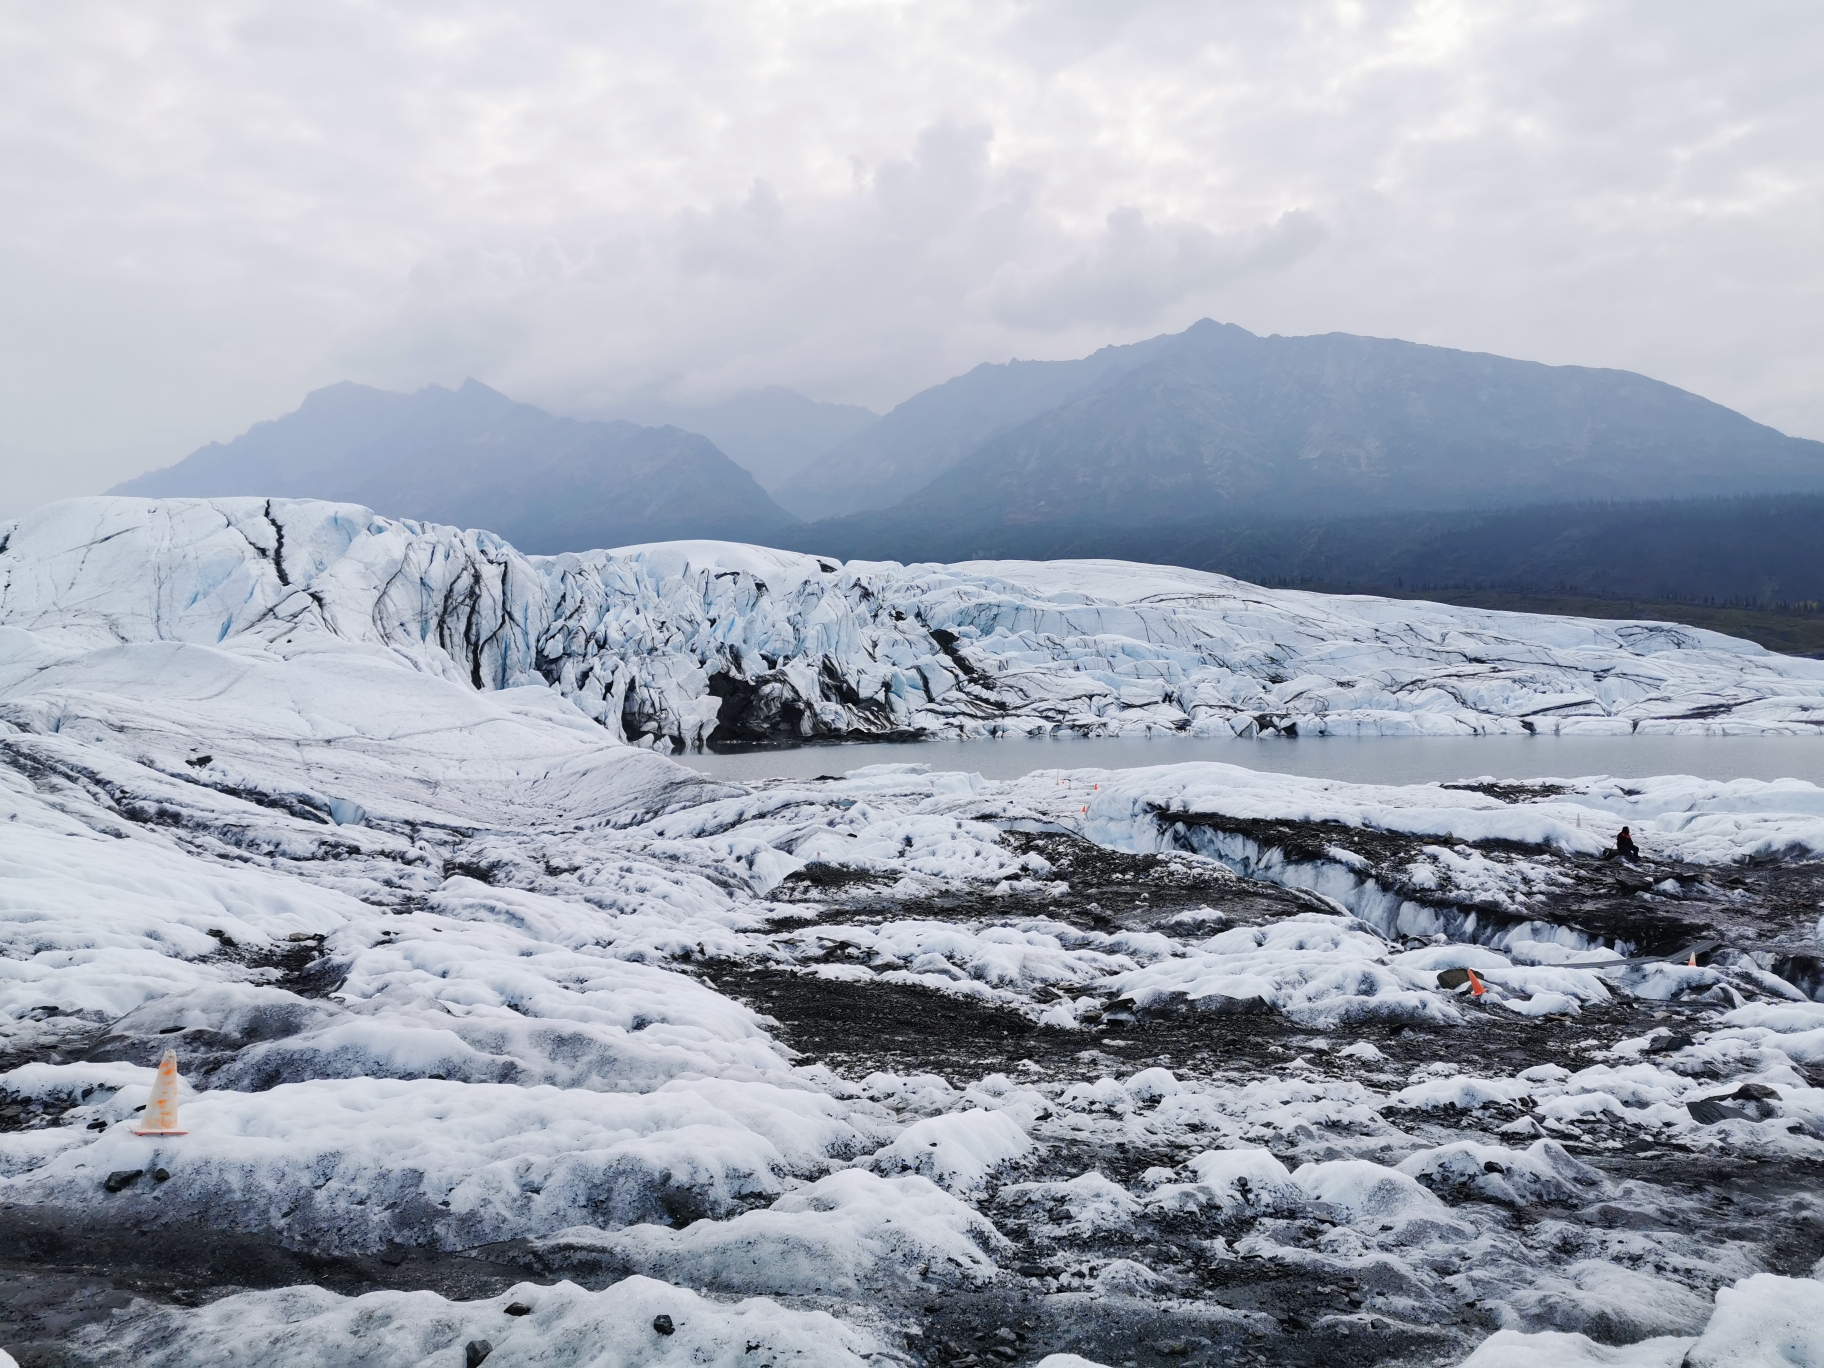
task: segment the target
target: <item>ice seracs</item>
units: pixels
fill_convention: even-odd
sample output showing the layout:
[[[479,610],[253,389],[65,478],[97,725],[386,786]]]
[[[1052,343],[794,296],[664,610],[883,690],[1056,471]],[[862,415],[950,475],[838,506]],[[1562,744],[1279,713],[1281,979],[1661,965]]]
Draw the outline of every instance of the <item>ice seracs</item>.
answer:
[[[1409,602],[1267,590],[1215,575],[1117,562],[982,562],[945,566],[837,561],[728,543],[686,542],[529,558],[489,534],[383,519],[360,507],[282,500],[139,500],[115,498],[57,503],[0,532],[0,622],[36,634],[12,645],[14,671],[68,675],[87,652],[128,647],[122,666],[134,678],[198,669],[175,643],[226,647],[246,669],[248,645],[286,656],[331,652],[351,671],[365,667],[354,643],[382,648],[426,672],[491,690],[549,686],[615,735],[663,746],[800,737],[1176,731],[1220,735],[1522,732],[1812,732],[1824,719],[1824,667],[1694,628],[1496,613]],[[130,649],[167,643],[163,656]]]

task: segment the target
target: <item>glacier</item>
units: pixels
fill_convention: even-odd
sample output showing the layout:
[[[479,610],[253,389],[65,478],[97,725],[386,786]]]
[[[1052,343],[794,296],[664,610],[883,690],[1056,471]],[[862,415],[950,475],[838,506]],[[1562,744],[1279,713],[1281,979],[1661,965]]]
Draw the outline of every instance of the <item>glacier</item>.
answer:
[[[1824,723],[1824,666],[1695,628],[1474,611],[1413,602],[1268,590],[1211,574],[1114,562],[979,563],[944,566],[849,562],[723,543],[683,542],[552,557],[525,557],[493,535],[385,519],[353,506],[251,499],[145,501],[126,499],[69,500],[0,530],[0,619],[73,650],[158,643],[257,647],[291,657],[341,643],[380,646],[424,672],[488,689],[551,688],[618,738],[661,749],[785,739],[1171,731],[1202,735],[1813,732]]]
[[[102,499],[52,505],[0,534],[0,1347],[91,1364],[460,1364],[625,1364],[1529,1363],[1823,1361],[1824,789],[1798,781],[1566,778],[1527,784],[1362,785],[1199,763],[1132,770],[1052,769],[1003,783],[905,761],[812,780],[713,782],[663,753],[708,742],[1163,729],[1220,734],[1572,729],[1811,732],[1824,668],[1688,628],[1548,619],[1257,589],[1213,576],[1118,564],[849,565],[751,547],[688,543],[533,559],[492,537],[300,501]],[[186,1136],[132,1134],[164,1049],[179,1052]],[[1624,822],[1643,848],[1638,864],[1604,858]]]

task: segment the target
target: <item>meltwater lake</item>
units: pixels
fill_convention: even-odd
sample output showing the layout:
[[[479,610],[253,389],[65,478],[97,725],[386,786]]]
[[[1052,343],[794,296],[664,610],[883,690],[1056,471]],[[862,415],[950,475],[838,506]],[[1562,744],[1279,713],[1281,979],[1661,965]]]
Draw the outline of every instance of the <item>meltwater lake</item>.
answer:
[[[1514,736],[1319,738],[1237,740],[1182,737],[1027,738],[899,743],[845,743],[727,753],[690,753],[673,757],[699,771],[736,781],[833,776],[864,766],[885,763],[921,763],[936,771],[971,771],[990,779],[1014,779],[1042,769],[1076,768],[1122,769],[1189,762],[1220,762],[1257,770],[1380,784],[1410,784],[1480,778],[1533,779],[1608,775],[1620,778],[1683,774],[1712,779],[1800,779],[1824,785],[1824,736],[1761,736],[1723,737],[1681,736]]]

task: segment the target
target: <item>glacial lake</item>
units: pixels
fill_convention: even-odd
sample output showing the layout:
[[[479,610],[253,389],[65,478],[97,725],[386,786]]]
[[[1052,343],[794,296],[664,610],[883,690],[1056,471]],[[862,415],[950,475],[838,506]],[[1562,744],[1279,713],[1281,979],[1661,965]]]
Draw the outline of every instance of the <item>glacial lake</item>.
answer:
[[[1029,738],[901,743],[847,743],[727,753],[687,753],[673,758],[709,775],[740,781],[837,775],[862,766],[885,763],[923,763],[935,771],[967,771],[995,780],[1019,778],[1036,770],[1083,768],[1122,769],[1188,762],[1220,762],[1257,770],[1380,784],[1408,784],[1478,778],[1531,779],[1607,775],[1623,778],[1684,774],[1713,779],[1802,779],[1824,786],[1824,736],[1693,737],[1689,736],[1492,736],[1484,737],[1395,737],[1234,740],[1179,737]]]

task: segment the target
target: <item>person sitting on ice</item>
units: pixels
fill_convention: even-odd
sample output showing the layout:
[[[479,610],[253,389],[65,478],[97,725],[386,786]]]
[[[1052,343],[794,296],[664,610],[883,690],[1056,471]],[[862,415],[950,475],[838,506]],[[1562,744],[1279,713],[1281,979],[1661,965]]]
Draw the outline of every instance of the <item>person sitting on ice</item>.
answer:
[[[1630,827],[1624,826],[1617,834],[1615,848],[1605,854],[1605,859],[1621,858],[1630,861],[1639,859],[1640,851],[1631,834]]]

